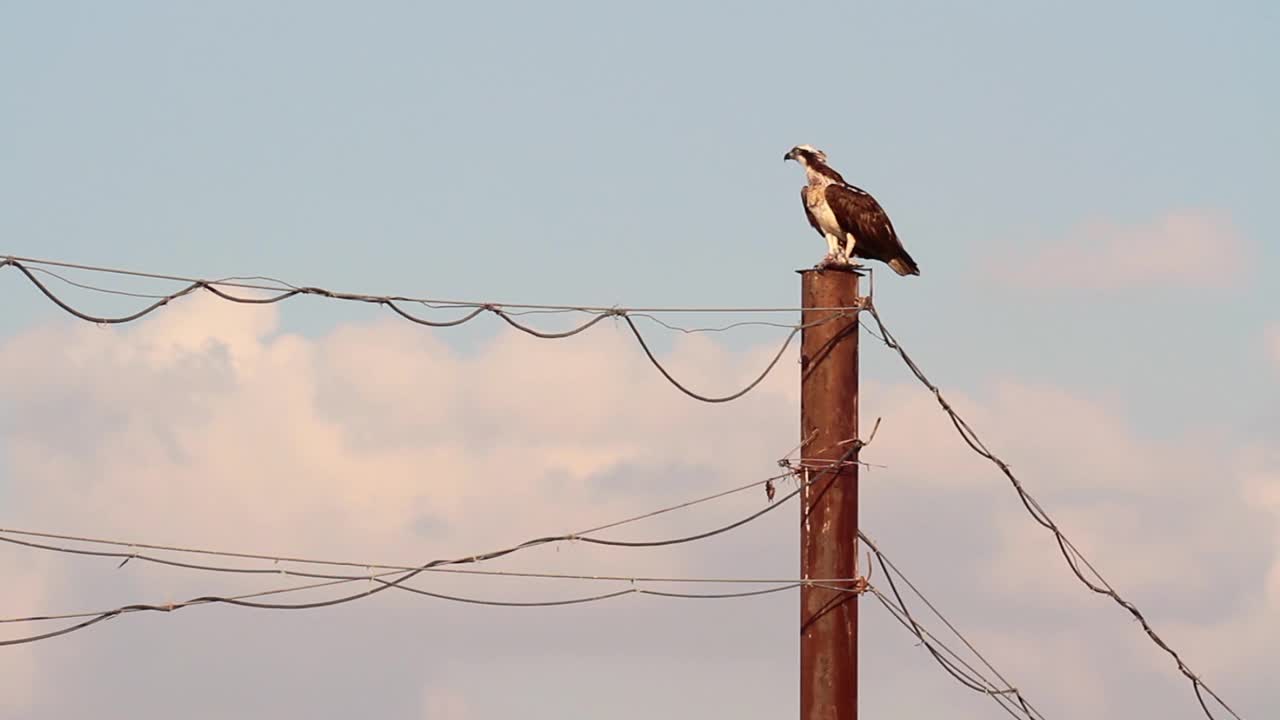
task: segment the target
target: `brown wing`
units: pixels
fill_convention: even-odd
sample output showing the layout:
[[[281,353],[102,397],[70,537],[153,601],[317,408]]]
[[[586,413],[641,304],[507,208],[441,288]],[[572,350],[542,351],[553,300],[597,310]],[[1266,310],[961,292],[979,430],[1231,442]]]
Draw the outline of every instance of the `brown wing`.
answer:
[[[853,235],[856,240],[854,256],[880,261],[890,265],[901,274],[919,274],[918,266],[906,251],[899,240],[888,216],[874,198],[863,190],[850,185],[830,184],[825,191],[825,198],[842,230]]]

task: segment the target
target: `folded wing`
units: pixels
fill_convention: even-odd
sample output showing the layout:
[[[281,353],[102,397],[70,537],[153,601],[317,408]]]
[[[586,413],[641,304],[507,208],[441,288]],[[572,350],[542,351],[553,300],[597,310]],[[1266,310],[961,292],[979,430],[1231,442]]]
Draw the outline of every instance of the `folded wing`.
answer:
[[[854,256],[884,262],[901,275],[919,275],[919,268],[900,242],[888,216],[875,199],[869,194],[856,187],[834,183],[825,188],[825,198],[842,230],[853,235],[856,240]]]

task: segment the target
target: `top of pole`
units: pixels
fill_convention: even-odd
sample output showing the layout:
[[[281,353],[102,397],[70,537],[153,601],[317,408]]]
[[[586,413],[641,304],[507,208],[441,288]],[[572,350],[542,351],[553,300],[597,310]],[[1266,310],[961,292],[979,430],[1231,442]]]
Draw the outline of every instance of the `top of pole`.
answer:
[[[859,277],[863,277],[867,274],[865,266],[839,265],[834,265],[826,267],[815,266],[810,268],[797,269],[795,272],[802,275],[813,273],[821,274],[824,273],[838,273],[854,275]]]

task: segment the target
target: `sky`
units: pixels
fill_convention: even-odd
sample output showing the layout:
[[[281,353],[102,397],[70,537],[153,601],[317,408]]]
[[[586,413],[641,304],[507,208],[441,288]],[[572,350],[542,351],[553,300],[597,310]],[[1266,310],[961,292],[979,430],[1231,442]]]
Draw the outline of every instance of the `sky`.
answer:
[[[482,301],[611,306],[794,307],[798,276],[826,251],[800,210],[801,170],[781,158],[793,144],[810,143],[883,204],[923,275],[875,274],[875,302],[894,333],[1107,576],[1244,718],[1280,713],[1268,641],[1280,628],[1280,313],[1280,224],[1272,210],[1280,160],[1279,9],[1266,2],[989,3],[370,3],[0,3],[0,254],[200,277],[260,275],[339,290]],[[189,296],[136,324],[103,328],[71,319],[7,267],[0,282],[0,528],[373,563],[408,564],[581,529],[764,478],[799,440],[796,349],[755,392],[726,406],[695,404],[662,380],[616,321],[561,342],[525,338],[490,316],[446,331],[414,326],[379,308],[312,298],[253,308]],[[357,711],[438,720],[715,714],[763,719],[797,711],[796,594],[713,601],[631,596],[591,605],[537,609],[483,608],[388,591],[352,604],[297,613],[212,606],[121,617],[64,637],[0,650],[0,718],[339,717]],[[896,357],[864,337],[862,424],[884,418],[863,474],[863,527],[1048,717],[1202,717],[1188,686],[1122,610],[1079,586],[996,470],[973,456]],[[2,546],[0,619],[279,588],[289,579],[217,575]],[[792,578],[798,576],[794,505],[717,539],[659,550],[607,551],[571,543],[493,561],[493,569],[637,576]],[[863,609],[861,709],[870,716],[980,718],[998,711],[950,678],[868,598]],[[695,389],[724,394],[748,382],[777,350],[787,331],[764,326],[688,336],[645,323],[660,358]],[[618,589],[612,583],[444,576],[421,581],[424,589],[495,599],[557,599]],[[755,491],[619,530],[619,538],[666,537],[728,523],[765,506]],[[125,313],[143,302],[54,284],[50,287],[95,313]],[[171,292],[174,284],[81,273],[73,278],[136,292]],[[664,317],[696,326],[796,316],[703,314]],[[0,624],[0,640],[51,626]],[[563,328],[565,318],[533,316],[539,327]]]

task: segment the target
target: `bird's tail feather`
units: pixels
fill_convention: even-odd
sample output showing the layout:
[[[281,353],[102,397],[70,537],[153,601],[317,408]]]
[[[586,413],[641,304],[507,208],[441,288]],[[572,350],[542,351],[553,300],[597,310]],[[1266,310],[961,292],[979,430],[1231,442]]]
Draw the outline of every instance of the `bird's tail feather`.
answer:
[[[904,256],[891,259],[888,263],[889,267],[901,276],[912,275],[919,275],[920,271],[914,260],[905,255]]]

